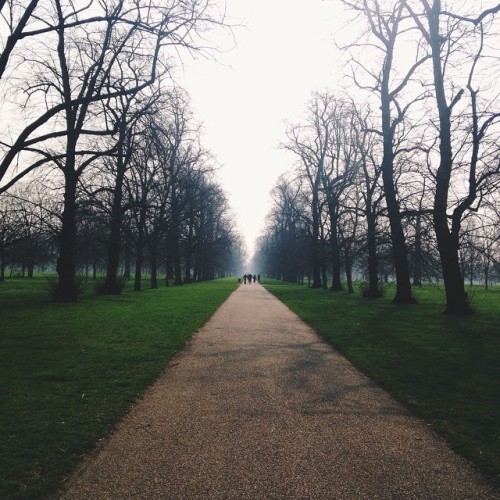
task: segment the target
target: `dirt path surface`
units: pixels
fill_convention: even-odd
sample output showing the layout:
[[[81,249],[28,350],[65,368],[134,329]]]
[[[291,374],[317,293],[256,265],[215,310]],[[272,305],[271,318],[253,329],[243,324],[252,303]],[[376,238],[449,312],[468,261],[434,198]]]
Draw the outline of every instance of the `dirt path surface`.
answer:
[[[451,452],[441,440],[428,431],[425,424],[409,415],[403,408],[350,365],[285,306],[257,283],[239,287],[189,343],[186,349],[173,359],[163,374],[94,455],[82,463],[58,497],[68,499],[363,499],[487,499],[500,497],[466,463]]]

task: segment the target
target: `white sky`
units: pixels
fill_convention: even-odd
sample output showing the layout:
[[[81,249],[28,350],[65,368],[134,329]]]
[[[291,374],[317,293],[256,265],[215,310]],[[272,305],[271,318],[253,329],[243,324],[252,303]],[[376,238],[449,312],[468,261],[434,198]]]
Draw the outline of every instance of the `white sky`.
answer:
[[[342,71],[337,69],[338,53],[332,38],[342,25],[342,8],[337,0],[226,0],[229,21],[238,21],[245,26],[234,28],[237,47],[217,57],[218,62],[203,59],[192,62],[185,61],[183,85],[191,95],[195,114],[204,124],[203,144],[215,155],[222,166],[219,176],[238,219],[238,226],[246,240],[250,256],[253,252],[255,239],[262,233],[266,216],[271,206],[270,192],[279,176],[290,167],[294,159],[278,146],[285,138],[285,120],[298,121],[313,91],[336,87],[338,81],[342,76]],[[229,40],[226,34],[225,41],[227,47]]]

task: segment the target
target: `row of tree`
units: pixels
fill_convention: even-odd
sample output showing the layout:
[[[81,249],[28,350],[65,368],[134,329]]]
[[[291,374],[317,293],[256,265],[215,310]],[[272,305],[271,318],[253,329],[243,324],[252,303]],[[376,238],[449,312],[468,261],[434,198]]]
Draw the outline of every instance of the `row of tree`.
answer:
[[[225,26],[224,18],[211,0],[117,0],[76,2],[68,0],[36,1],[4,0],[0,5],[5,36],[0,57],[0,81],[4,112],[9,111],[10,121],[2,120],[0,174],[1,211],[0,244],[2,278],[8,261],[22,261],[30,273],[37,261],[55,261],[58,281],[53,294],[60,301],[75,301],[79,290],[78,269],[90,266],[106,269],[106,277],[100,288],[103,293],[118,293],[123,285],[122,272],[128,277],[132,258],[135,264],[135,288],[139,289],[143,268],[147,264],[155,287],[160,264],[175,284],[204,279],[234,271],[242,252],[241,240],[235,233],[227,201],[214,176],[214,161],[200,143],[200,131],[191,114],[187,95],[173,84],[174,65],[182,50],[190,52],[203,51],[207,31]]]
[[[147,266],[153,287],[157,287],[159,267],[166,271],[165,278],[178,284],[200,281],[235,273],[241,266],[244,251],[240,238],[236,233],[226,198],[213,175],[212,160],[200,145],[197,127],[193,128],[184,94],[177,91],[161,103],[161,109],[138,120],[128,132],[127,149],[116,158],[103,157],[96,162],[77,194],[78,205],[76,220],[78,229],[75,241],[75,255],[78,269],[84,270],[87,276],[91,268],[94,279],[98,271],[106,270],[106,277],[100,288],[101,293],[120,293],[124,280],[134,275],[134,288],[140,290],[143,270]],[[20,183],[0,196],[0,281],[4,278],[6,266],[19,267],[30,277],[36,267],[53,268],[58,252],[58,238],[61,226],[61,202],[53,193],[60,185],[57,176],[48,186],[39,179],[28,184]]]
[[[395,303],[405,304],[414,303],[411,281],[419,285],[424,275],[442,278],[445,288],[448,314],[470,313],[470,301],[464,286],[465,273],[476,276],[480,265],[486,283],[499,264],[499,200],[500,162],[498,90],[495,80],[496,51],[494,23],[500,4],[480,12],[470,12],[475,5],[446,5],[438,0],[395,0],[388,2],[373,0],[343,1],[366,27],[361,36],[343,49],[349,55],[352,90],[348,96],[326,92],[314,94],[303,122],[289,125],[284,147],[298,159],[295,170],[279,182],[274,191],[275,206],[270,215],[267,234],[261,238],[258,255],[261,265],[286,279],[295,280],[304,275],[311,275],[312,287],[326,286],[327,272],[332,272],[332,290],[342,289],[341,272],[343,267],[351,290],[353,267],[367,276],[366,296],[380,296],[380,277],[394,274],[396,281]]]

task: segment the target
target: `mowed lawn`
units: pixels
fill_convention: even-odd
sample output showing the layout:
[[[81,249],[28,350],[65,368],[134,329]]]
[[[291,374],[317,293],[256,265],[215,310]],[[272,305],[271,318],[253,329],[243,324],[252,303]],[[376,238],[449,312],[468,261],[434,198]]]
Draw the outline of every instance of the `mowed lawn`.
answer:
[[[444,290],[436,285],[414,290],[419,303],[411,306],[396,306],[390,303],[395,291],[392,287],[387,288],[383,299],[363,299],[358,289],[354,295],[272,281],[266,281],[265,286],[362,371],[418,416],[426,420],[431,428],[445,438],[454,450],[471,461],[485,474],[500,485],[500,286],[492,287],[487,291],[478,287],[472,288],[474,315],[460,318],[444,316]]]
[[[77,304],[57,304],[50,301],[45,278],[33,280],[8,280],[0,286],[0,499],[43,498],[56,489],[65,475],[70,472],[82,455],[91,450],[99,439],[106,435],[130,406],[159,375],[171,357],[184,346],[187,339],[202,325],[237,286],[235,277],[204,283],[136,292],[127,289],[121,296],[95,296],[91,285]]]

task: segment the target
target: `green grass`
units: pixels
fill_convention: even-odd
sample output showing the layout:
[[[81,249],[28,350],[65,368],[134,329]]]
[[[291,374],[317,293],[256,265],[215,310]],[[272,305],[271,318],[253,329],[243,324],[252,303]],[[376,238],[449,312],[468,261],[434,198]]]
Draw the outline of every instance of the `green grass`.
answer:
[[[46,279],[22,280],[13,279],[0,284],[0,499],[41,498],[53,492],[82,456],[94,447],[97,441],[108,433],[129,407],[159,375],[170,357],[183,347],[187,339],[205,322],[236,286],[235,277],[207,283],[134,292],[128,289],[120,296],[96,296],[88,289],[77,304],[57,304],[49,300]]]
[[[384,299],[363,299],[358,289],[355,295],[312,289],[302,286],[266,281],[265,286],[325,338],[357,367],[418,416],[426,420],[435,431],[443,436],[456,451],[471,461],[485,474],[500,485],[500,287],[494,287],[487,291],[479,288],[473,289],[476,315],[460,318],[444,316],[444,292],[440,287],[431,286],[415,290],[420,304],[409,306],[397,306],[390,304],[395,290],[387,289]]]

